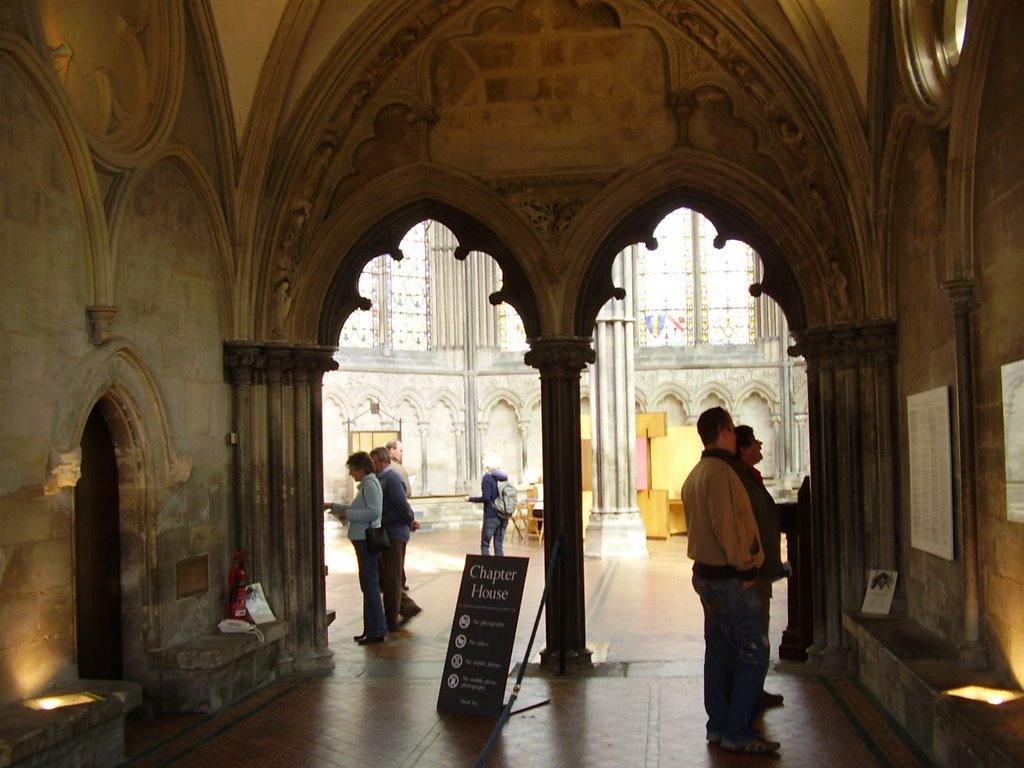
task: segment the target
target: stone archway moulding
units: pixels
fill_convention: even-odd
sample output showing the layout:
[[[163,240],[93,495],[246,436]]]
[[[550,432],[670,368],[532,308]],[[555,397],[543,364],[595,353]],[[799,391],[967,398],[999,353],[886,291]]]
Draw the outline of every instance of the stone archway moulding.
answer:
[[[71,451],[79,443],[84,425],[94,405],[103,398],[108,396],[117,401],[126,417],[130,419],[132,434],[136,437],[138,450],[147,458],[146,465],[153,467],[153,486],[176,484],[187,480],[191,473],[191,459],[178,456],[174,450],[163,402],[154,377],[135,348],[124,339],[115,339],[87,353],[71,378],[54,427],[53,446],[57,452]]]

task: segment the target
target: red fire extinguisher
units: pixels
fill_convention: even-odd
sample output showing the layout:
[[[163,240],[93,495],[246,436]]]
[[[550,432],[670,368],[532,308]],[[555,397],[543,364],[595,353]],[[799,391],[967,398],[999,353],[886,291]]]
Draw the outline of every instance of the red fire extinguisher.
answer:
[[[244,553],[239,549],[234,552],[234,567],[230,570],[228,579],[229,591],[229,608],[228,619],[247,620],[246,596],[247,582],[247,575],[242,561]]]

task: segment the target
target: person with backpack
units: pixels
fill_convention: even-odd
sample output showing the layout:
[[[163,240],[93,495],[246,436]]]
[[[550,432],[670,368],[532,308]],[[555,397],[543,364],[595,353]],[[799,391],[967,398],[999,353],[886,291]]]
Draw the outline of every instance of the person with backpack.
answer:
[[[464,496],[466,501],[474,503],[482,503],[484,516],[481,537],[481,555],[490,556],[492,541],[495,556],[503,556],[503,544],[508,522],[515,510],[516,489],[510,483],[507,473],[500,469],[501,459],[497,454],[489,453],[484,458],[485,471],[481,483],[481,496]]]

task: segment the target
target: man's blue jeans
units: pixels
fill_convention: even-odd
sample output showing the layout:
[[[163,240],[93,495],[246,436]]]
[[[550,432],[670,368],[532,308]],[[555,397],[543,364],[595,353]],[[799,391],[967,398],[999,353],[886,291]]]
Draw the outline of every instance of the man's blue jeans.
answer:
[[[507,525],[507,520],[496,517],[485,517],[483,522],[481,538],[481,554],[485,556],[490,555],[490,546],[492,538],[494,542],[494,555],[499,556],[503,556],[503,543]]]
[[[752,724],[759,711],[764,682],[767,671],[770,652],[761,617],[761,597],[756,587],[744,588],[738,578],[708,579],[694,575],[692,583],[701,600],[705,618],[704,701],[708,716],[707,731],[709,739],[720,738],[724,745],[735,746],[742,745],[760,736]]]

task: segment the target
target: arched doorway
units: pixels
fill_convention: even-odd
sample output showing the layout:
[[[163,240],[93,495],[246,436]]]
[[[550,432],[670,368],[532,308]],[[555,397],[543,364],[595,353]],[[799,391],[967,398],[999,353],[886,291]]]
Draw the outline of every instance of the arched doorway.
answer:
[[[117,464],[111,432],[99,407],[95,405],[86,423],[81,440],[82,454],[81,477],[75,490],[74,539],[75,543],[76,635],[79,677],[97,679],[121,679],[123,672],[121,598],[120,509]]]

